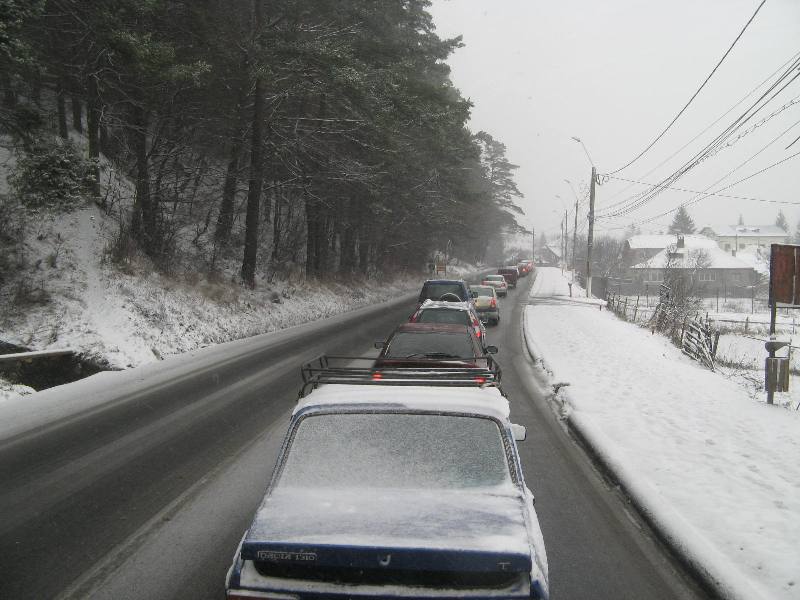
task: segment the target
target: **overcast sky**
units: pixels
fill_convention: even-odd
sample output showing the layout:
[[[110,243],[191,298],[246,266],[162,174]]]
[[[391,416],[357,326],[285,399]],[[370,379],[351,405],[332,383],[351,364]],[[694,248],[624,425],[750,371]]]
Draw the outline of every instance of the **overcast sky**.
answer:
[[[591,166],[582,148],[571,136],[582,138],[600,174],[616,170],[637,155],[664,129],[706,78],[760,4],[760,0],[480,0],[433,0],[431,11],[440,37],[463,35],[464,46],[449,59],[454,84],[473,102],[471,129],[487,131],[507,145],[509,159],[520,167],[515,180],[525,197],[520,203],[537,231],[558,232],[565,204],[574,209],[575,197],[564,179],[572,180],[581,198],[586,192]],[[763,86],[696,141],[650,174],[650,170],[673,154],[800,52],[800,0],[768,0],[702,92],[660,142],[635,163],[615,175],[654,184],[671,173],[725,129],[767,89]],[[795,98],[796,103],[693,169],[672,186],[693,190],[705,190],[788,129],[783,137],[711,189],[718,189],[800,151],[800,141],[785,149],[800,133],[800,77],[739,131],[746,131]],[[742,213],[746,224],[773,224],[779,209],[784,211],[793,231],[800,217],[800,156],[720,193],[769,200],[765,202],[709,197],[687,207],[696,224],[735,224]],[[656,217],[697,195],[668,189],[639,209],[620,217],[597,219],[596,230],[619,234],[633,220],[645,231],[666,230],[673,214]],[[610,179],[597,189],[597,215],[646,187]],[[579,209],[579,230],[586,227],[587,201]]]

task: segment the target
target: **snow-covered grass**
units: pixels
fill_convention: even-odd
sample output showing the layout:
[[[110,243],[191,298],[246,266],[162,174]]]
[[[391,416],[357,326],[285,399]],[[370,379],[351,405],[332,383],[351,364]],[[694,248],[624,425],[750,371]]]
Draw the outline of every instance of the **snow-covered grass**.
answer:
[[[591,306],[568,299],[566,281],[557,269],[540,268],[530,295],[532,304],[525,311],[526,338],[532,353],[542,360],[554,383],[564,383],[557,394],[564,415],[582,434],[644,512],[679,551],[708,576],[727,597],[747,599],[800,599],[800,544],[800,461],[800,413],[756,400],[747,389],[726,374],[711,372],[683,355],[667,339]]]
[[[404,275],[381,281],[326,282],[293,280],[272,282],[259,278],[255,291],[241,286],[231,273],[213,279],[199,273],[170,276],[155,273],[147,262],[133,263],[122,270],[106,261],[106,248],[114,233],[114,222],[93,204],[61,216],[43,214],[34,224],[25,248],[29,269],[0,291],[5,308],[0,315],[0,340],[36,350],[72,348],[106,363],[112,368],[129,368],[208,345],[281,329],[387,300],[420,287],[424,275]],[[0,398],[26,391],[6,382],[0,386]]]

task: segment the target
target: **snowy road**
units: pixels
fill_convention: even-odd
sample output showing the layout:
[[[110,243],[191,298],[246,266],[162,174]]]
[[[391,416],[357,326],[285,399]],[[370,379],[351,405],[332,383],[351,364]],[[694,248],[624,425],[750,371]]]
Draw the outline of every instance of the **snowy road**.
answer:
[[[299,385],[298,364],[320,353],[364,354],[410,313],[413,304],[407,299],[362,312],[198,353],[148,369],[100,377],[100,386],[84,382],[52,391],[38,406],[4,403],[0,424],[0,597],[29,598],[221,598],[224,575],[242,532],[249,523],[269,477]],[[527,481],[535,494],[550,559],[553,599],[667,599],[700,597],[630,513],[617,492],[605,483],[552,414],[522,344],[521,313],[527,302],[528,279],[504,301],[501,326],[489,330],[490,342],[498,344],[514,420],[528,426],[528,441],[519,444]],[[49,424],[58,415],[59,426]]]

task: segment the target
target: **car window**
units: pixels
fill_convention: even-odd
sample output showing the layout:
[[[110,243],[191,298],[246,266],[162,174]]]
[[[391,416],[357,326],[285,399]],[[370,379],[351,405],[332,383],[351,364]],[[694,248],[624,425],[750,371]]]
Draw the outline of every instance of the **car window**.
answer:
[[[309,416],[301,421],[292,440],[277,486],[348,488],[370,487],[459,489],[502,485],[511,481],[509,468],[500,430],[496,422],[486,418],[464,416],[390,413],[330,414]]]
[[[439,300],[444,294],[454,294],[463,300],[464,296],[463,286],[459,284],[426,284],[423,289],[420,295],[420,301],[427,299]]]
[[[444,308],[429,308],[421,311],[416,321],[423,323],[444,323],[470,325],[471,321],[469,314],[464,310],[456,310]]]
[[[393,336],[386,351],[385,358],[401,358],[413,356],[425,357],[427,355],[445,355],[451,357],[472,358],[476,355],[471,339],[467,333],[419,332],[400,332]]]
[[[502,281],[504,280],[502,276],[503,275],[490,275],[485,278],[485,279],[491,281]]]
[[[483,296],[493,297],[494,293],[493,292],[493,288],[488,286],[474,286],[470,289],[477,293],[479,297],[485,297]]]

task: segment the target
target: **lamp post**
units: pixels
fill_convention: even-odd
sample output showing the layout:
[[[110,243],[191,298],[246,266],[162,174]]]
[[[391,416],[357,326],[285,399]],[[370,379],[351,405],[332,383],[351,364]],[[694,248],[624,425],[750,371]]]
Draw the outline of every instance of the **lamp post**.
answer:
[[[590,202],[588,220],[587,253],[586,282],[586,296],[591,297],[591,258],[593,243],[594,211],[595,195],[596,181],[597,177],[596,168],[590,155],[585,145],[579,137],[572,136],[572,139],[581,144],[582,147],[591,165],[590,198]]]

